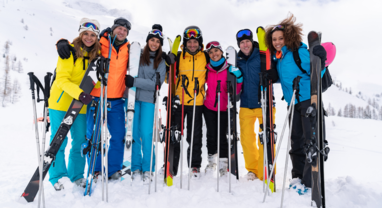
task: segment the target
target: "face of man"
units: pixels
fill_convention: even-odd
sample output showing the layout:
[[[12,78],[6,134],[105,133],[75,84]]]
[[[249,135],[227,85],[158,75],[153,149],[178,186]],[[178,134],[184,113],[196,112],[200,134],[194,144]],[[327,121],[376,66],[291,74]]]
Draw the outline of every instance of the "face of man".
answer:
[[[252,42],[248,39],[245,39],[241,41],[240,44],[240,50],[247,56],[249,56],[252,50],[253,46]]]
[[[197,51],[199,47],[199,42],[195,39],[191,39],[187,41],[186,46],[189,51],[192,52],[192,53]]]
[[[113,32],[114,35],[116,35],[116,38],[120,41],[121,41],[125,40],[128,34],[128,29],[122,26],[119,26],[115,28]]]

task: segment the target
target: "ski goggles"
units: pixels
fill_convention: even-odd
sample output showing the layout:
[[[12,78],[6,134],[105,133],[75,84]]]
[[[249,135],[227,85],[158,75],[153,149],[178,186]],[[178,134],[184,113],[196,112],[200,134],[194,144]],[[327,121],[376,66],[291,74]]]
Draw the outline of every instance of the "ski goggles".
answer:
[[[202,34],[200,30],[196,29],[189,29],[187,30],[186,30],[184,34],[184,38],[189,39],[193,37],[197,39],[202,36]]]
[[[237,38],[241,38],[245,35],[249,37],[252,37],[252,32],[248,29],[242,29],[244,30],[240,30],[237,34]]]
[[[276,25],[278,26],[273,27],[271,31],[272,32],[274,32],[276,30],[283,30],[286,28],[282,25]]]
[[[129,30],[131,30],[131,23],[127,20],[123,18],[118,18],[114,20],[114,25],[117,25],[125,27]]]
[[[95,23],[88,22],[84,22],[86,23],[81,24],[79,30],[81,30],[83,28],[89,28],[93,31],[99,33],[100,31],[100,30],[97,25],[93,24]]]
[[[207,52],[208,51],[213,48],[217,48],[221,50],[222,51],[223,51],[221,46],[219,42],[217,41],[212,41],[208,43],[206,47]]]
[[[163,33],[161,31],[157,29],[154,29],[150,31],[149,34],[155,35],[159,35],[162,39],[163,37]]]

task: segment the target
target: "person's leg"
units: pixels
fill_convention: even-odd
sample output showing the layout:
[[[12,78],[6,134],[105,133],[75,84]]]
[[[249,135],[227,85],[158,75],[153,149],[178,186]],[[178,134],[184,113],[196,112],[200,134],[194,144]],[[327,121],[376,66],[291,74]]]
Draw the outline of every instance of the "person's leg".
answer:
[[[111,176],[116,172],[122,169],[124,149],[125,147],[125,120],[124,103],[125,103],[123,99],[118,99],[116,100],[109,101],[111,104],[111,108],[108,112],[108,128],[111,135],[110,144],[108,155],[108,175]]]
[[[202,156],[202,130],[203,120],[202,118],[203,106],[196,106],[195,109],[194,131],[193,146],[192,160],[191,167],[193,167],[200,168],[201,166],[202,159],[201,154]],[[192,126],[192,116],[191,114],[190,119],[187,119],[187,129],[191,128],[190,129],[190,135],[191,134]],[[191,135],[190,136],[189,144],[191,141]],[[189,149],[188,152],[190,151]]]
[[[140,129],[140,133],[142,141],[142,149],[143,155],[142,166],[142,170],[143,172],[150,171],[151,151],[152,146],[153,126],[154,116],[155,106],[153,103],[143,102],[141,104],[141,114]],[[155,170],[155,150],[153,147],[152,171],[153,173]]]
[[[142,144],[140,130],[141,129],[140,124],[141,126],[142,110],[141,106],[142,102],[140,101],[136,101],[135,104],[135,109],[133,125],[133,137],[132,150],[131,167],[131,171],[133,172],[137,170],[142,171]]]
[[[171,144],[174,145],[174,151],[173,166],[173,170],[174,176],[176,176],[178,171],[179,162],[180,158],[180,147],[181,141],[179,143],[175,143]],[[182,118],[182,109],[181,107],[177,109],[176,110],[175,115],[172,116],[172,121],[173,125],[176,124],[177,124],[177,128],[179,131],[183,131],[181,129]],[[184,136],[183,135],[183,139],[186,139],[186,134],[187,133],[183,132]],[[186,111],[186,105],[185,107],[185,113]],[[183,116],[184,118],[186,114],[186,113]],[[184,124],[184,120],[183,119],[183,124]],[[183,126],[184,129],[184,125]],[[180,134],[179,136],[181,136]]]
[[[306,145],[307,140],[311,140],[311,126],[310,119],[304,116],[307,111],[307,108],[311,105],[311,101],[309,98],[309,100],[301,102],[300,113],[303,115],[301,119],[303,134],[303,140],[299,142],[301,142],[300,160],[304,161],[304,165],[302,175],[302,181],[301,181],[305,186],[310,188],[311,186],[312,181],[311,176],[311,164],[307,162],[306,155],[304,148],[305,143]]]
[[[256,120],[255,114],[254,110],[246,108],[240,108],[239,116],[240,124],[240,139],[243,151],[245,166],[247,170],[256,174],[257,176],[258,169],[257,165],[258,155],[257,149],[255,129],[254,128]]]
[[[228,115],[227,111],[220,113],[220,158],[228,158],[228,140],[227,136],[228,122]]]
[[[71,128],[71,136],[72,140],[71,145],[72,146],[70,152],[69,156],[68,169],[68,175],[71,181],[73,182],[81,178],[84,178],[84,170],[86,161],[86,157],[82,157],[81,150],[81,145],[86,142],[85,136],[86,134],[86,115],[82,114],[81,114],[79,115],[78,115],[74,123]]]
[[[49,180],[53,186],[60,179],[63,177],[68,176],[65,160],[65,150],[67,143],[67,138],[66,136],[58,152],[57,153],[52,165],[50,166],[49,171]],[[66,113],[67,112],[49,109],[49,113],[51,128],[51,132],[50,143],[51,143]]]
[[[254,162],[257,168],[257,171],[256,176],[261,180],[263,180],[264,170],[264,149],[263,144],[261,144],[259,136],[258,135],[255,137],[258,145],[258,149],[257,147],[254,149],[255,153],[257,156]],[[258,119],[259,121],[259,126],[262,126],[263,123],[262,110],[261,108],[255,108],[254,111],[255,120]],[[259,128],[259,132],[261,132],[264,130],[261,128]]]
[[[207,142],[206,146],[207,146],[208,155],[213,155],[217,153],[217,112],[209,109],[207,107],[203,106],[203,112],[206,124],[207,136]]]

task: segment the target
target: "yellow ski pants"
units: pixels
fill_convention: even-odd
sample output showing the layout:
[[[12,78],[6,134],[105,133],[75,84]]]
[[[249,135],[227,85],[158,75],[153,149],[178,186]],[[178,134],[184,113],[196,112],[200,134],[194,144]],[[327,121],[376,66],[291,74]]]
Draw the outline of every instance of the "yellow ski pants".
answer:
[[[263,159],[264,161],[263,152],[263,146],[260,142],[258,137],[255,132],[255,124],[257,119],[259,120],[259,124],[263,124],[262,113],[262,109],[260,108],[251,109],[247,108],[240,108],[239,116],[240,124],[240,138],[243,151],[245,164],[245,168],[249,171],[254,173],[260,180],[263,180]],[[275,115],[277,109],[273,108],[273,121],[275,121]],[[261,129],[259,132],[263,131]]]

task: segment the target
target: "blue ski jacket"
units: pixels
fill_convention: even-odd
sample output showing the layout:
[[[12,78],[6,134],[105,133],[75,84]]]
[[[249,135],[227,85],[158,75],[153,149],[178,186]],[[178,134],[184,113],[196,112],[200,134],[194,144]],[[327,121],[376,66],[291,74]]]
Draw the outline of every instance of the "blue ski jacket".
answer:
[[[276,65],[279,77],[279,81],[282,87],[284,97],[289,106],[292,98],[293,92],[293,80],[298,76],[302,77],[299,84],[300,88],[300,94],[299,98],[300,102],[304,101],[309,100],[311,96],[310,89],[310,54],[307,48],[307,44],[302,43],[298,50],[299,55],[301,60],[301,67],[307,72],[305,73],[302,72],[295,62],[292,51],[291,51],[285,46],[281,49],[282,55],[280,59],[276,58],[274,55],[273,58],[277,63]],[[321,78],[326,70],[325,68],[321,73]],[[295,104],[297,104],[299,100],[295,99]]]
[[[241,51],[238,54],[238,66],[243,75],[243,79],[242,92],[240,97],[241,101],[240,103],[240,107],[253,109],[254,108],[260,108],[261,104],[259,101],[259,79],[260,81],[259,73],[261,72],[260,57],[260,53],[258,48],[254,47],[252,54],[248,58],[247,60],[241,56],[243,55]]]

